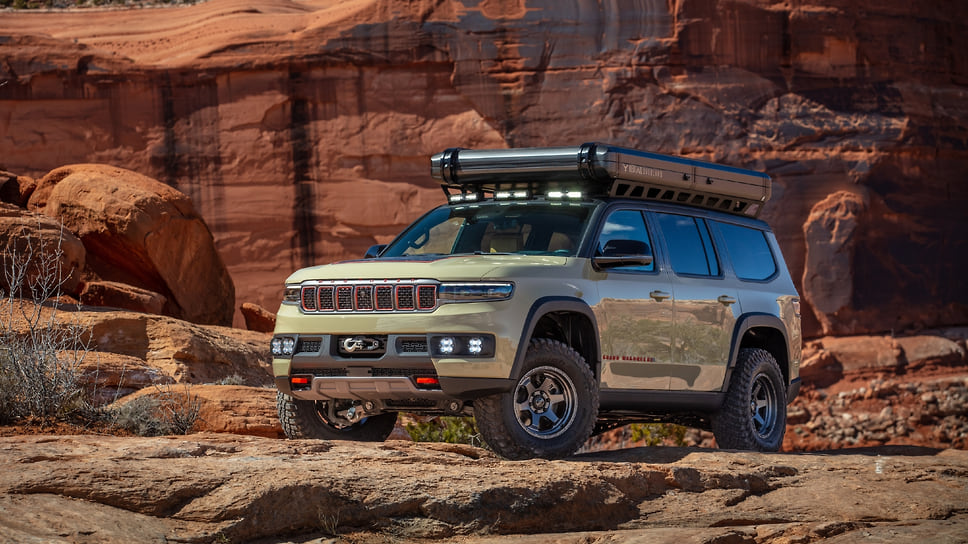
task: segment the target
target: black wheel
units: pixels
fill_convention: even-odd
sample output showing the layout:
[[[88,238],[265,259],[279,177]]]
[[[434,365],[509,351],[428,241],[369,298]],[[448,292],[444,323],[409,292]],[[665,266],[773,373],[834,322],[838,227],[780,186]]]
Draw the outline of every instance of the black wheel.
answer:
[[[591,434],[597,417],[599,395],[596,381],[590,368],[579,354],[563,343],[547,339],[536,339],[531,342],[524,363],[521,377],[512,391],[480,398],[474,402],[475,418],[485,441],[493,450],[507,459],[558,458],[571,455],[581,447]]]
[[[785,389],[781,371],[774,357],[764,349],[749,348],[740,350],[735,370],[727,391],[726,398],[720,412],[712,417],[712,429],[719,448],[765,451],[778,451],[782,443],[786,425],[786,406]]]
[[[277,396],[277,410],[285,435],[291,439],[302,438],[383,442],[393,430],[397,419],[397,412],[390,412],[363,418],[356,422],[351,422],[341,415],[339,403],[331,405],[328,401],[299,400],[279,392]]]

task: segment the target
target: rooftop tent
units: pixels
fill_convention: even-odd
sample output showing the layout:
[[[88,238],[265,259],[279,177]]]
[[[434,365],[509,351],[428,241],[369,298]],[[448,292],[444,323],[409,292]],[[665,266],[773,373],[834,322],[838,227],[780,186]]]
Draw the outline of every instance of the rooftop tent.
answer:
[[[585,196],[667,201],[754,217],[758,216],[771,193],[771,179],[765,173],[690,159],[623,148],[597,143],[568,147],[479,150],[451,148],[431,157],[431,175],[439,181],[447,194],[469,195],[475,198],[510,193],[529,197],[546,196],[551,192],[581,191]]]

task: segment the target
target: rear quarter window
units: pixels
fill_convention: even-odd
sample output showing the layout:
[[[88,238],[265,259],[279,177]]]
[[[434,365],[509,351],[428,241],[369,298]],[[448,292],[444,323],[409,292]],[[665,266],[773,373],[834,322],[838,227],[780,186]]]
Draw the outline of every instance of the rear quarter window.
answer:
[[[744,280],[761,281],[772,277],[777,271],[776,261],[764,232],[757,229],[726,223],[716,223],[724,239],[736,276]]]

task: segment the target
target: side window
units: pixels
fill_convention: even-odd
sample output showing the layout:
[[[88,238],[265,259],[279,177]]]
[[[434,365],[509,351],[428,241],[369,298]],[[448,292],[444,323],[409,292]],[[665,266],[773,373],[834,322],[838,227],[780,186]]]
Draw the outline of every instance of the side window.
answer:
[[[656,213],[668,249],[673,270],[678,274],[684,274],[710,276],[718,276],[720,272],[718,263],[708,230],[704,221],[688,216],[664,213]]]
[[[716,223],[725,240],[727,250],[738,278],[748,280],[764,280],[774,275],[777,270],[776,261],[764,233],[760,230],[727,223]]]
[[[653,256],[652,245],[642,212],[635,210],[619,210],[611,213],[604,224],[596,246],[596,255],[606,255],[615,248],[626,246],[629,241],[644,243],[645,255]],[[616,269],[622,271],[637,271],[652,272],[656,269],[654,260],[649,266],[629,266]]]

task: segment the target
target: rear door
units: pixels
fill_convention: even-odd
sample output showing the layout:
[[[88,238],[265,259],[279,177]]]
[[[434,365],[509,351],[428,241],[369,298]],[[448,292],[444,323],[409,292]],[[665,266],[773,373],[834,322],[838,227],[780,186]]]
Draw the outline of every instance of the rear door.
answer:
[[[738,291],[733,283],[726,280],[726,276],[706,220],[700,217],[668,212],[653,212],[652,217],[661,235],[671,268],[670,280],[675,301],[672,349],[672,363],[675,369],[671,372],[670,390],[714,391],[722,387],[728,362],[733,329],[737,319],[741,314]]]

